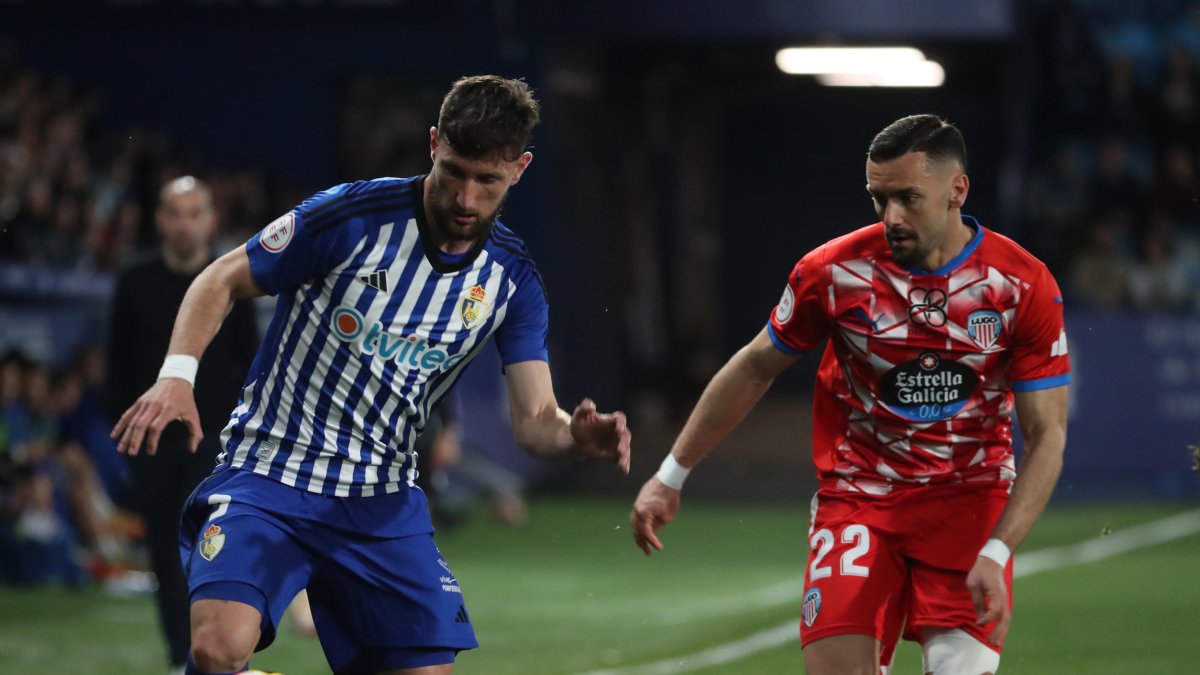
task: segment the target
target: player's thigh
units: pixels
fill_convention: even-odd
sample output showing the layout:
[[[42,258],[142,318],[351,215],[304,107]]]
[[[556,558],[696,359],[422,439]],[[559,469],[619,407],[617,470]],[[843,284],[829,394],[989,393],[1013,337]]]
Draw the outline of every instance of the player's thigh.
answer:
[[[428,533],[395,539],[352,539],[330,553],[308,587],[317,632],[330,665],[336,673],[364,673],[452,665],[458,651],[477,647],[473,628],[456,577]]]
[[[886,649],[898,638],[904,615],[907,586],[907,569],[891,527],[887,510],[869,502],[852,498],[823,497],[816,501],[808,543],[810,547],[802,602],[801,642],[805,647],[819,640],[839,635],[867,635],[881,642]]]
[[[806,675],[878,675],[881,649],[881,642],[872,635],[854,634],[843,634],[818,639],[806,645],[803,652]]]

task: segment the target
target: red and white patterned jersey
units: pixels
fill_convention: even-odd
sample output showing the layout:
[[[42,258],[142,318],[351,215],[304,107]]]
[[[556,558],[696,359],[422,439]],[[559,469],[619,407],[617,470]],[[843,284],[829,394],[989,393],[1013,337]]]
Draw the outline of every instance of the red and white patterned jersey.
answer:
[[[898,485],[980,481],[1010,485],[1016,475],[1011,445],[1013,393],[1067,385],[1070,376],[1060,290],[1045,265],[1015,243],[967,218],[977,233],[959,255],[935,272],[906,268],[894,261],[880,222],[819,246],[797,263],[767,328],[777,348],[791,355],[814,348],[829,337],[816,380],[814,402],[814,460],[822,487],[883,495]]]

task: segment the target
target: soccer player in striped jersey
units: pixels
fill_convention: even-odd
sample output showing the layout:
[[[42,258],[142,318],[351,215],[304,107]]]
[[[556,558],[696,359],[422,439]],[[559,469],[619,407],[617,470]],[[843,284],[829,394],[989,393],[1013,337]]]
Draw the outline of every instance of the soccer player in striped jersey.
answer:
[[[655,532],[677,514],[683,478],[741,419],[799,354],[827,342],[815,386],[813,454],[820,485],[813,502],[801,629],[806,671],[812,675],[886,673],[900,633],[922,644],[926,672],[935,675],[982,675],[996,671],[1011,615],[1011,551],[1019,545],[1041,513],[1059,477],[1065,443],[1069,365],[1059,290],[1045,266],[1015,243],[960,212],[968,192],[965,145],[958,129],[931,114],[900,119],[876,135],[867,154],[867,187],[881,221],[817,247],[796,264],[766,327],[714,376],[657,475],[645,483],[630,514],[636,542],[647,555],[662,546]],[[1011,447],[1013,410],[1024,433],[1024,457],[1018,474]]]
[[[180,543],[192,599],[192,653],[188,673],[224,673],[242,670],[253,652],[270,644],[288,602],[307,586],[320,639],[331,668],[338,673],[450,673],[457,652],[477,645],[457,580],[435,546],[426,500],[416,485],[414,442],[434,408],[492,335],[504,363],[516,440],[529,452],[543,458],[594,457],[613,461],[628,473],[630,436],[623,413],[603,414],[587,398],[568,414],[556,402],[547,361],[547,304],[540,276],[520,239],[496,219],[503,202],[532,160],[528,141],[540,107],[523,81],[479,75],[457,81],[442,103],[437,126],[430,130],[431,172],[426,176],[378,179],[340,185],[312,197],[212,264],[197,278],[181,305],[160,379],[121,418],[113,430],[123,453],[154,452],[163,426],[178,419],[189,427],[193,451],[200,438],[191,384],[200,357],[235,297],[278,295],[276,311],[222,438],[224,452],[215,471],[193,494],[183,512]]]

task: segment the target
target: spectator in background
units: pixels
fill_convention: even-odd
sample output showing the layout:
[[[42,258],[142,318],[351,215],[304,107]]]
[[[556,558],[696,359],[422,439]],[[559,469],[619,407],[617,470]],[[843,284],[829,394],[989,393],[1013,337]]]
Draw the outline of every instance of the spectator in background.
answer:
[[[1131,266],[1128,274],[1129,296],[1133,307],[1138,310],[1160,312],[1172,312],[1184,309],[1192,302],[1192,292],[1187,264],[1181,257],[1182,250],[1172,248],[1173,232],[1170,223],[1162,222],[1153,227],[1147,234],[1142,243],[1142,257]]]
[[[248,302],[237,302],[207,351],[194,388],[204,439],[195,455],[187,452],[188,436],[181,424],[166,428],[157,455],[141,454],[129,458],[135,501],[147,524],[152,565],[159,582],[157,597],[160,622],[167,642],[171,667],[183,672],[190,648],[188,591],[179,556],[178,531],[181,506],[198,483],[213,470],[219,450],[219,435],[228,420],[228,411],[236,404],[243,378],[253,360],[258,341],[253,308]],[[109,413],[114,420],[155,382],[170,339],[171,326],[162,317],[174,315],[194,278],[215,259],[211,243],[218,227],[209,186],[190,176],[174,179],[162,187],[156,221],[161,243],[156,254],[129,267],[118,277],[111,315],[107,371]]]
[[[1194,149],[1200,142],[1200,81],[1192,57],[1182,48],[1176,47],[1167,54],[1166,70],[1162,84],[1157,93],[1155,110],[1156,118],[1155,132],[1160,146],[1175,143]]]
[[[1062,272],[1072,250],[1075,233],[1081,228],[1090,204],[1089,179],[1081,170],[1076,152],[1071,146],[1063,144],[1054,154],[1052,165],[1032,177],[1027,192],[1026,222],[1032,224],[1025,238],[1033,252],[1055,273]]]
[[[132,506],[127,462],[116,452],[115,444],[109,436],[112,425],[103,407],[104,354],[97,346],[87,345],[77,351],[65,372],[61,375],[64,416],[62,420],[62,430],[64,437],[79,444],[85,451],[90,461],[94,465],[105,492],[117,505],[124,507]]]
[[[1096,170],[1090,191],[1093,217],[1103,218],[1114,213],[1119,214],[1130,221],[1144,211],[1147,195],[1143,187],[1127,168],[1127,143],[1122,139],[1114,137],[1106,140],[1099,148]],[[1135,232],[1141,232],[1140,223],[1130,222]]]
[[[1071,268],[1071,278],[1072,300],[1095,309],[1116,310],[1124,307],[1128,288],[1127,277],[1131,261],[1122,251],[1118,243],[1125,228],[1123,218],[1118,214],[1112,214],[1095,222],[1088,232],[1088,242],[1081,252],[1077,254]]]
[[[120,556],[119,546],[108,527],[113,510],[99,486],[92,467],[76,445],[60,442],[58,419],[62,411],[62,400],[50,384],[50,375],[44,367],[14,354],[7,356],[0,367],[0,497],[0,575],[0,579],[21,584],[37,584],[56,580],[76,587],[87,580],[83,542],[97,558]]]
[[[1185,145],[1173,144],[1165,151],[1154,189],[1152,202],[1155,213],[1191,235],[1200,234],[1200,203],[1196,202],[1200,194],[1200,184],[1197,183],[1195,161],[1192,153]]]
[[[1151,99],[1139,80],[1134,60],[1130,55],[1118,52],[1112,55],[1108,64],[1108,75],[1105,91],[1095,112],[1097,125],[1095,131],[1099,133],[1109,133],[1114,129],[1131,138],[1139,138],[1149,131],[1148,119]]]

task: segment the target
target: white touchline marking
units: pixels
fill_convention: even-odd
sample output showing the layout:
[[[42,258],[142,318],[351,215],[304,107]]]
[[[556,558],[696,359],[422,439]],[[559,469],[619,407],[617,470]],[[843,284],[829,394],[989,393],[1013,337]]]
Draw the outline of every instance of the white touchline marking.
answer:
[[[1014,579],[1056,569],[1093,562],[1146,547],[1200,534],[1200,508],[1122,530],[1107,536],[1074,544],[1039,550],[1017,556],[1014,562]],[[611,669],[589,671],[581,675],[672,675],[730,663],[799,639],[799,618],[758,632],[746,637],[695,653],[672,657],[645,664]],[[782,582],[768,588],[780,593],[779,602],[800,600],[804,589],[793,582]],[[756,592],[754,596],[761,597],[763,592]]]

